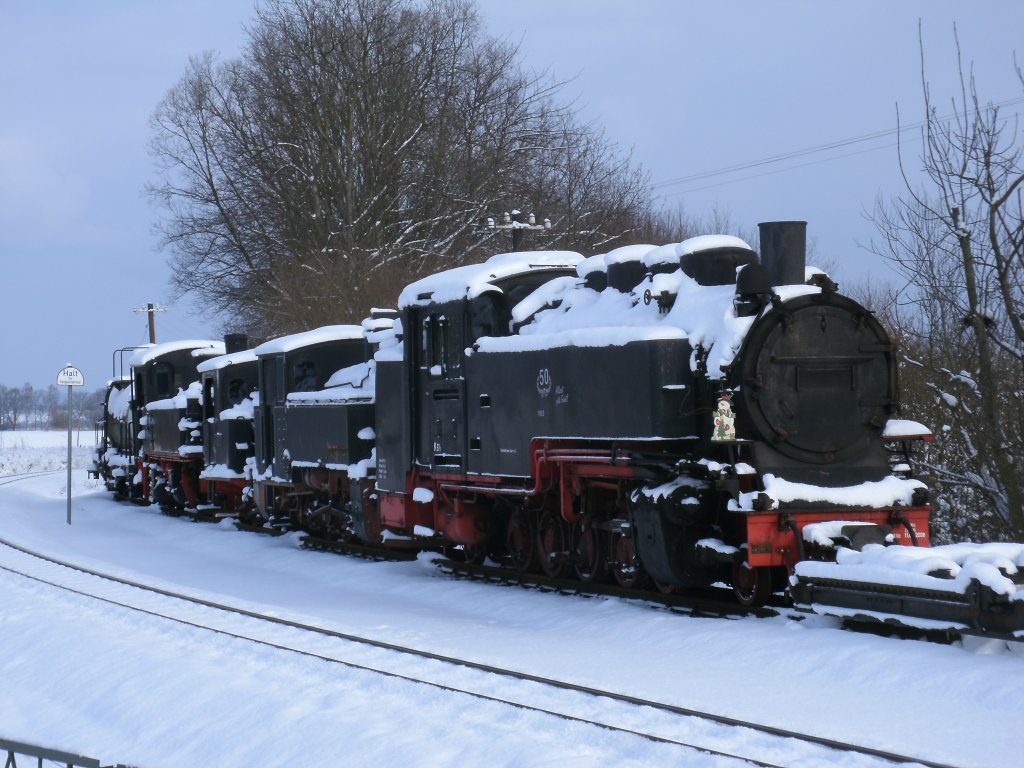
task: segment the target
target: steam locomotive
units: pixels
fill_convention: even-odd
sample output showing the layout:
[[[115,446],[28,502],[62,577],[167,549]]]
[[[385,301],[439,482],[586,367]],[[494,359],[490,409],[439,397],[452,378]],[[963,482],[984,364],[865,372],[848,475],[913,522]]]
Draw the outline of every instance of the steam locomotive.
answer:
[[[805,266],[805,222],[771,222],[760,225],[761,255],[738,237],[704,236],[665,246],[629,246],[589,258],[563,251],[509,253],[426,277],[403,289],[396,310],[376,310],[361,325],[331,326],[272,340],[244,352],[244,340],[177,342],[122,352],[122,370],[108,388],[106,416],[94,471],[118,497],[190,514],[230,516],[261,528],[302,530],[317,538],[384,548],[445,549],[471,561],[489,560],[519,571],[673,591],[725,581],[744,605],[758,605],[786,586],[809,588],[797,577],[800,563],[833,561],[839,548],[929,544],[930,490],[911,474],[910,452],[931,434],[921,425],[899,419],[896,349],[873,313],[841,293],[825,274]]]

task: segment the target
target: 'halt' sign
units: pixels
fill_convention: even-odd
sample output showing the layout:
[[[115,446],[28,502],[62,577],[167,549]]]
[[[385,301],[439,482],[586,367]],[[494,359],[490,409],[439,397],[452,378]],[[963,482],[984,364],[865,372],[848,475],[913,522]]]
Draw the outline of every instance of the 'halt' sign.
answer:
[[[56,384],[59,386],[84,386],[84,377],[80,370],[70,365],[62,369],[58,375]]]

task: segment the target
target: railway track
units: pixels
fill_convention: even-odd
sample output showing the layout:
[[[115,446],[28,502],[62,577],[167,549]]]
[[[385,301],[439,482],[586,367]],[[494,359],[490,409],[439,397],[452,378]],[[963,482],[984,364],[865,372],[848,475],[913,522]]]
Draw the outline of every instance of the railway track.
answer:
[[[518,571],[506,566],[480,564],[454,560],[438,555],[435,561],[445,572],[454,577],[584,597],[604,596],[645,602],[653,607],[691,616],[733,619],[749,617],[765,618],[781,616],[800,621],[816,611],[795,608],[788,596],[777,593],[763,606],[741,606],[734,600],[728,586],[665,592],[651,586],[629,588],[606,582],[583,582],[574,579],[551,577],[538,573]],[[946,645],[961,641],[994,639],[1020,644],[1020,639],[1005,633],[980,631],[954,627],[931,628],[907,623],[877,620],[856,615],[847,616],[838,617],[845,629],[862,633],[911,640],[919,640]],[[302,536],[303,548],[379,561],[413,561],[423,549],[400,544],[384,547],[376,547],[307,535]],[[288,532],[285,528],[270,528],[235,521],[238,531],[278,537]],[[192,514],[171,514],[198,522],[219,522],[223,519]]]
[[[438,563],[447,573],[462,578],[507,584],[588,597],[607,596],[631,600],[640,600],[652,605],[688,615],[724,618],[739,618],[750,617],[767,618],[785,615],[794,618],[802,618],[786,607],[784,598],[779,597],[765,607],[743,607],[733,600],[728,588],[717,589],[712,587],[684,592],[663,593],[655,589],[625,588],[614,584],[594,582],[584,583],[577,580],[554,578],[538,574],[517,572],[507,568],[461,562],[439,558]]]
[[[894,764],[917,764],[938,768],[952,768],[946,764],[744,720],[524,672],[352,634],[189,595],[86,568],[0,539],[5,556],[0,570],[83,597],[189,627],[417,685],[425,685],[457,695],[467,696],[573,722],[765,767],[776,768],[780,764],[749,754],[738,754],[728,748],[730,736],[738,728],[757,737],[761,755],[790,754],[795,743],[815,754],[823,765],[837,762],[845,755],[859,755]],[[712,738],[692,739],[678,735],[691,730],[694,722],[715,724],[722,731]],[[473,672],[474,685],[451,684],[451,669]],[[85,589],[81,583],[67,583],[70,572],[74,581],[103,581],[114,589]],[[591,709],[598,700],[606,717],[599,719],[572,714]],[[415,675],[403,670],[402,659],[414,662]],[[435,678],[422,674],[424,661],[430,663]],[[642,708],[643,728],[630,725]],[[502,692],[511,684],[517,689],[515,697]],[[227,626],[216,618],[230,617]],[[369,650],[361,658],[356,648]],[[561,706],[550,705],[554,698]],[[184,617],[179,610],[187,606]],[[196,607],[203,618],[196,617]]]
[[[21,473],[15,473],[4,475],[0,475],[0,486],[8,485],[17,482],[36,477],[64,472],[64,469],[59,469],[55,470],[44,470]]]
[[[591,582],[551,577],[537,573],[517,571],[509,567],[463,562],[439,556],[434,561],[452,577],[583,597],[615,597],[620,599],[640,601],[653,607],[691,616],[731,619],[751,617],[766,618],[782,616],[798,621],[806,619],[812,612],[794,607],[788,596],[774,594],[765,606],[742,606],[735,601],[728,587],[711,587],[666,593],[654,588],[626,588],[611,583]],[[991,639],[1020,643],[1020,639],[1003,633],[978,631],[955,627],[933,628],[857,617],[851,612],[850,616],[838,617],[845,629],[866,634],[910,640],[917,640],[946,645],[970,639],[984,640]],[[378,560],[407,560],[415,558],[416,553],[408,549],[382,549],[306,536],[303,540],[304,547],[311,549]],[[240,525],[239,530],[254,530]]]
[[[887,617],[878,618],[853,611],[833,612],[805,605],[794,606],[789,594],[774,593],[765,606],[741,606],[735,601],[729,588],[714,586],[696,589],[662,591],[654,586],[623,587],[613,583],[596,581],[586,583],[575,579],[553,577],[538,573],[520,571],[508,566],[480,564],[438,556],[435,561],[449,574],[456,577],[585,597],[604,596],[643,601],[652,606],[691,616],[730,618],[786,616],[797,621],[813,614],[831,615],[839,620],[844,628],[861,633],[946,644],[995,640],[1014,646],[1024,645],[1021,637],[1010,632],[975,628],[953,622],[938,627],[913,621],[913,614],[907,613],[907,621],[900,621],[898,610]],[[430,547],[414,546],[412,542],[392,541],[385,546],[369,546],[307,534],[302,536],[303,546],[308,549],[375,560],[414,560],[421,551],[432,551]],[[250,525],[236,520],[235,525],[241,531],[277,536],[287,532],[287,528]],[[192,514],[171,515],[190,518],[198,522],[220,522],[221,519]],[[444,547],[440,541],[434,552]]]

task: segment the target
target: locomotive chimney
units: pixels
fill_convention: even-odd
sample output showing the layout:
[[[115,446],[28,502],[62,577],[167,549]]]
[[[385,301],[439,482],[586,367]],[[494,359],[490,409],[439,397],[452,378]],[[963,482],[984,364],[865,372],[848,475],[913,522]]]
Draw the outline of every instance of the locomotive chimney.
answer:
[[[229,333],[224,335],[225,353],[229,354],[246,350],[248,347],[247,335],[243,333]]]
[[[806,237],[806,221],[781,221],[779,222],[763,222],[759,224],[761,264],[769,271],[772,286],[800,284],[805,283]]]

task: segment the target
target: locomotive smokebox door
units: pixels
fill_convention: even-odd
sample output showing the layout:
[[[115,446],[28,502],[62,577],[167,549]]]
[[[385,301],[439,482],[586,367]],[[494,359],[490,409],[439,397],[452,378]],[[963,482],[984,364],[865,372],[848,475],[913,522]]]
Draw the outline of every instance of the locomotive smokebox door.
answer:
[[[788,300],[782,308],[769,311],[751,328],[739,357],[741,389],[734,394],[740,420],[756,439],[788,459],[793,468],[787,478],[815,467],[833,466],[836,472],[845,472],[864,460],[876,467],[874,452],[881,450],[877,437],[895,407],[896,384],[893,347],[883,327],[869,312],[847,298],[833,294],[813,293]],[[846,477],[841,481],[836,474],[830,484],[853,484],[878,477]]]

